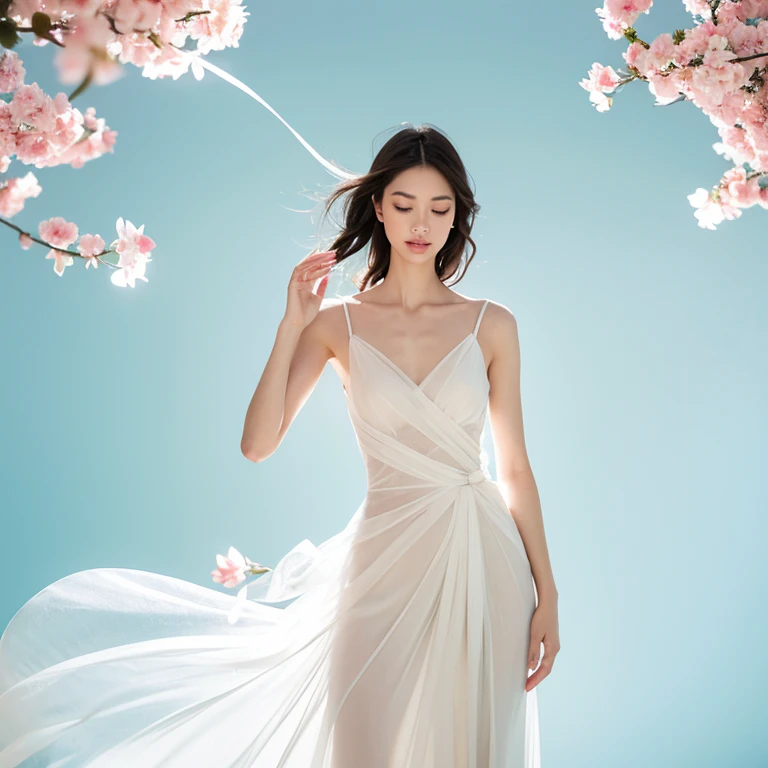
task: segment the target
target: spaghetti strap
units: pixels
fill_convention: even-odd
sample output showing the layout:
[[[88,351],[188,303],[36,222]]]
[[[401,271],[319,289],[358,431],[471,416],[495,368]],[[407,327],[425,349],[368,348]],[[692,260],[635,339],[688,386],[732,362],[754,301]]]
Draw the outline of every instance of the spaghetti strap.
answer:
[[[490,300],[486,299],[480,311],[473,333],[476,337],[482,318],[489,301]]]
[[[347,304],[344,297],[341,297],[342,305],[344,309],[348,329],[350,338],[353,335],[351,325]]]

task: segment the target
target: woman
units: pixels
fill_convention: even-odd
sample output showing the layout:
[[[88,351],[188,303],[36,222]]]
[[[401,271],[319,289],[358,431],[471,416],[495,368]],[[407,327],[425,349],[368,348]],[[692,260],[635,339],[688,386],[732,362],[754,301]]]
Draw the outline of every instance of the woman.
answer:
[[[249,585],[250,597],[234,625],[225,621],[235,598],[170,577],[131,569],[93,569],[72,574],[42,590],[16,614],[0,641],[0,768],[16,766],[29,758],[50,766],[202,768],[535,768],[540,765],[536,685],[548,674],[559,648],[557,602],[536,488],[524,445],[519,386],[519,349],[514,316],[502,305],[460,296],[445,284],[458,273],[477,209],[461,161],[451,143],[436,129],[402,129],[381,148],[368,174],[339,186],[326,205],[346,195],[346,226],[329,251],[309,255],[292,271],[284,319],[246,415],[241,450],[257,462],[272,455],[330,359],[340,377],[369,480],[365,498],[345,529],[316,547],[304,540],[272,570]],[[331,268],[370,243],[362,293],[320,308]],[[491,481],[480,441],[488,411],[492,427],[499,481]]]

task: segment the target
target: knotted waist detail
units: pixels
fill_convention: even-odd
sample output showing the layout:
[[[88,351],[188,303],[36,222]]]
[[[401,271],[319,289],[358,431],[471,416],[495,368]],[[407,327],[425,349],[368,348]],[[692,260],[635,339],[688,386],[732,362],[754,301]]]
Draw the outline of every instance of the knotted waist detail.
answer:
[[[474,485],[482,483],[491,478],[489,477],[482,468],[478,468],[465,474],[460,485]]]

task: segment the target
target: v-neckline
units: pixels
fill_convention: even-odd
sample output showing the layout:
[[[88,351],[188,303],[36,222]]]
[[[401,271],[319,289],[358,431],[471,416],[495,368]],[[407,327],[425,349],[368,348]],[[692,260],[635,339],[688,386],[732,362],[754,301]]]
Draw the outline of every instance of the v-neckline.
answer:
[[[384,353],[376,347],[352,331],[350,337],[358,340],[376,354],[389,365],[412,387],[423,392],[425,386],[431,378],[451,356],[469,340],[476,339],[476,334],[471,332],[461,340],[440,359],[425,376],[420,383],[417,383]]]

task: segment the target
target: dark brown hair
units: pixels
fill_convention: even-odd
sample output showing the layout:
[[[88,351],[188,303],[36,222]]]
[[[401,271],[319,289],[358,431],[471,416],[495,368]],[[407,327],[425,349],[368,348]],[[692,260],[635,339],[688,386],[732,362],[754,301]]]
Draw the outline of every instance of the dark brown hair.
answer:
[[[382,199],[384,188],[400,173],[414,166],[432,167],[441,173],[452,187],[456,198],[455,222],[447,240],[435,258],[435,272],[443,282],[448,278],[458,275],[452,284],[460,282],[476,252],[476,246],[470,235],[479,208],[468,182],[468,174],[458,153],[447,137],[436,128],[427,124],[416,127],[409,126],[398,131],[385,143],[376,155],[368,172],[351,180],[346,180],[337,185],[327,199],[324,208],[323,218],[329,215],[332,207],[337,200],[344,198],[342,230],[327,250],[337,250],[337,264],[362,249],[370,242],[366,268],[358,278],[353,280],[360,290],[377,283],[386,276],[390,261],[391,247],[382,224],[375,213],[372,197],[379,203]],[[463,260],[468,243],[471,248],[469,255]]]

